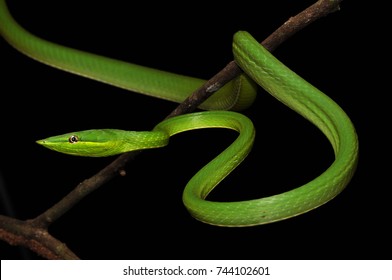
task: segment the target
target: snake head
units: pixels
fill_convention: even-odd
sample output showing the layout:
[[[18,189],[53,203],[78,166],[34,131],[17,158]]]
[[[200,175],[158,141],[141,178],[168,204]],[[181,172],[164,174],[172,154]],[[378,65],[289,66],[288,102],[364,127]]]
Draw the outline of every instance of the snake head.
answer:
[[[72,155],[90,157],[103,157],[116,155],[127,152],[144,149],[157,148],[167,145],[169,136],[167,134],[159,131],[127,131],[115,129],[95,129],[63,134],[36,141],[39,144],[49,149],[62,153]]]
[[[98,129],[96,130],[88,130],[63,134],[36,141],[39,144],[49,149],[62,153],[72,155],[90,157],[102,157],[115,155],[121,153],[118,148],[118,136],[123,134],[124,131],[112,129]]]

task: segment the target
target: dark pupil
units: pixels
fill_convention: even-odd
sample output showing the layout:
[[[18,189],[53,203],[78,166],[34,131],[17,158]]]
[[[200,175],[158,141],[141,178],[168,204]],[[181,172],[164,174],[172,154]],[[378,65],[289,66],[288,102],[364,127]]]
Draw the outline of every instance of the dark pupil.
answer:
[[[74,135],[73,135],[69,137],[69,142],[72,143],[76,143],[78,141],[78,137]]]

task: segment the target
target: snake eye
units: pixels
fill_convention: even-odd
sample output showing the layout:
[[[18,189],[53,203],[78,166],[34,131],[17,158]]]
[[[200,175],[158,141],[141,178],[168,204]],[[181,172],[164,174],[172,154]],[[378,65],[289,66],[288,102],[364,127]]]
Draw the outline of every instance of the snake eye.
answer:
[[[78,136],[74,135],[71,135],[68,140],[70,144],[71,142],[72,144],[78,142],[79,139]]]

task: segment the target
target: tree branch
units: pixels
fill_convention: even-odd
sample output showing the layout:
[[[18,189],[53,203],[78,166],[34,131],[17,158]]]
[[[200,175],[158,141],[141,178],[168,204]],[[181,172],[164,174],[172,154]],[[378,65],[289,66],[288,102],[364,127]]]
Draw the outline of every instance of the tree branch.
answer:
[[[261,43],[265,48],[271,52],[277,48],[277,47],[296,33],[315,21],[335,11],[339,10],[339,5],[343,0],[320,0],[287,21],[276,30]],[[242,71],[233,60],[225,67],[198,89],[176,108],[168,117],[172,117],[178,115],[193,112],[197,107],[228,82],[235,78],[242,73]],[[215,89],[212,91],[208,89]]]
[[[11,245],[28,247],[32,251],[47,259],[78,259],[78,257],[63,243],[51,236],[45,228],[40,228],[33,225],[28,221],[24,221],[0,215],[0,238]]]
[[[18,245],[27,247],[41,256],[48,259],[77,259],[78,257],[64,244],[50,235],[46,229],[54,222],[86,196],[116,176],[123,173],[123,169],[127,162],[136,158],[140,151],[123,154],[92,177],[83,181],[72,191],[57,203],[40,215],[33,219],[25,221],[15,219],[0,215],[0,238],[12,245]],[[299,31],[318,19],[338,10],[342,0],[320,0],[297,15],[291,18],[287,21],[267,38],[261,44],[270,51],[276,49],[279,45]],[[243,72],[232,60],[230,63],[195,92],[175,109],[167,118],[194,111],[199,105],[225,84]]]

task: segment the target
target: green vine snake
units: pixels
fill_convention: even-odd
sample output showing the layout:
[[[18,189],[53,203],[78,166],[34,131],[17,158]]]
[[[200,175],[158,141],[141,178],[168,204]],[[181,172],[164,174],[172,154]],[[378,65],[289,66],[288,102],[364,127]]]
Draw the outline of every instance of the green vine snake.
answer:
[[[309,211],[329,201],[341,192],[350,181],[355,171],[358,159],[358,141],[354,126],[344,111],[330,98],[289,69],[265,49],[246,31],[238,31],[233,38],[233,51],[234,59],[246,75],[242,75],[204,104],[202,108],[210,110],[178,116],[162,121],[152,131],[129,131],[114,129],[98,129],[67,133],[37,141],[41,145],[56,151],[73,155],[98,157],[115,155],[134,150],[157,148],[167,145],[170,137],[176,134],[194,129],[213,128],[224,128],[238,131],[238,136],[230,146],[206,165],[191,178],[183,191],[183,202],[191,215],[202,222],[222,226],[251,226],[280,221]],[[255,130],[251,121],[242,114],[227,110],[238,110],[248,107],[253,101],[256,89],[254,81],[278,100],[298,113],[318,127],[332,145],[335,156],[334,162],[321,175],[304,185],[273,196],[243,201],[217,202],[207,200],[208,194],[243,161],[251,150],[255,136]],[[21,27],[10,15],[4,0],[0,0],[0,33],[10,44],[23,53],[39,61],[60,69],[133,91],[169,100],[180,102],[190,93],[202,84],[203,80],[183,76],[111,59],[66,47],[38,38]]]

